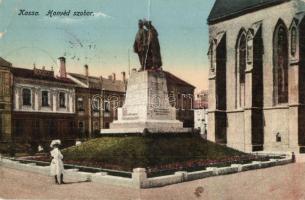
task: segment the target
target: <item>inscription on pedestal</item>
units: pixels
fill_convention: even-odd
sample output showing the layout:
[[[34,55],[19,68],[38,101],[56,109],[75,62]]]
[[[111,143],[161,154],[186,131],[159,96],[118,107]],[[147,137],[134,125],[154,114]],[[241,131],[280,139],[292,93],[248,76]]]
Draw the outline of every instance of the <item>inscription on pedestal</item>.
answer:
[[[168,109],[154,109],[153,111],[156,116],[166,116],[170,114],[170,110]]]
[[[122,118],[124,120],[135,120],[139,119],[139,117],[137,113],[128,113],[128,110],[127,109],[123,109]]]

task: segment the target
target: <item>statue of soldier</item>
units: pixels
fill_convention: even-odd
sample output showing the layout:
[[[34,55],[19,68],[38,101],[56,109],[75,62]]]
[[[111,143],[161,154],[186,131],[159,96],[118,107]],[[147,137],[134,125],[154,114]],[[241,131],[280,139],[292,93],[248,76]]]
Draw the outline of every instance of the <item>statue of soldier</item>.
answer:
[[[158,39],[158,33],[154,26],[152,25],[151,21],[147,21],[145,22],[144,23],[145,28],[146,26],[148,32],[147,39],[147,55],[145,64],[147,69],[160,69],[162,66],[162,60],[161,56],[159,40]]]
[[[141,20],[139,20],[138,25],[139,29],[136,35],[136,36],[133,48],[134,48],[134,52],[138,54],[139,59],[141,66],[141,70],[144,70],[145,66],[145,64],[147,53],[147,31],[148,30],[144,29],[144,22]]]

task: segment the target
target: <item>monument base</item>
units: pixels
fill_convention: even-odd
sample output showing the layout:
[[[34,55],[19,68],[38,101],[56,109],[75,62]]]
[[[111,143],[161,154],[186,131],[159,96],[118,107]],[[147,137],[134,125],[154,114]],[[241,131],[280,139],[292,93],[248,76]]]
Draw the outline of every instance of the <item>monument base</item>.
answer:
[[[110,129],[102,129],[100,134],[124,134],[155,133],[189,133],[194,130],[191,128],[183,128],[183,122],[176,120],[176,108],[171,105],[169,99],[166,78],[165,73],[161,71],[143,71],[139,72],[133,71],[128,82],[125,102],[122,108],[118,108],[118,120],[110,124]]]
[[[101,130],[101,134],[134,134],[153,133],[192,133],[194,129],[190,128],[183,128],[183,127],[181,122],[177,120],[175,121],[171,120],[167,121],[163,120],[152,120],[148,121],[133,121],[135,122],[116,121],[111,124],[110,129],[103,129]]]

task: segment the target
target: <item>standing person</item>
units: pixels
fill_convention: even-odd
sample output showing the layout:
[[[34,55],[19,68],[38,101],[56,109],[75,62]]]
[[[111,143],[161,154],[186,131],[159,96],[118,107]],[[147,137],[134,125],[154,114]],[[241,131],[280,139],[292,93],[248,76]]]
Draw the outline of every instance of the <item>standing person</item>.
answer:
[[[63,174],[64,170],[63,161],[62,163],[63,156],[60,151],[59,148],[61,141],[59,140],[53,140],[50,145],[51,148],[53,148],[51,152],[50,152],[52,159],[50,167],[51,173],[51,175],[55,177],[55,183],[58,184],[64,184],[63,179]]]
[[[133,46],[134,52],[138,54],[139,59],[141,66],[141,70],[144,70],[145,66],[145,62],[147,49],[147,30],[144,29],[144,22],[141,20],[139,20],[138,25],[139,29],[136,35],[135,41]]]

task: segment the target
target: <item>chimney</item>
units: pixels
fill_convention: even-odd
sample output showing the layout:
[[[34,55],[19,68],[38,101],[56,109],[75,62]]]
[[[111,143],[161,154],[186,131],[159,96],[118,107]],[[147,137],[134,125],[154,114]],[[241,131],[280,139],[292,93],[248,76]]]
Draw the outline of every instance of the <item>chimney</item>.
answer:
[[[61,78],[65,78],[67,77],[66,70],[66,61],[65,57],[60,57],[58,58],[59,66],[59,77]]]
[[[89,87],[89,69],[87,68],[89,68],[87,64],[84,65],[85,75],[87,79],[87,84]]]
[[[113,81],[116,81],[116,74],[114,73],[112,73]]]
[[[89,76],[89,72],[88,65],[86,63],[84,66],[85,74],[85,76],[88,77]]]
[[[126,80],[126,74],[124,70],[122,73],[121,71],[122,77],[122,79],[125,84]]]

